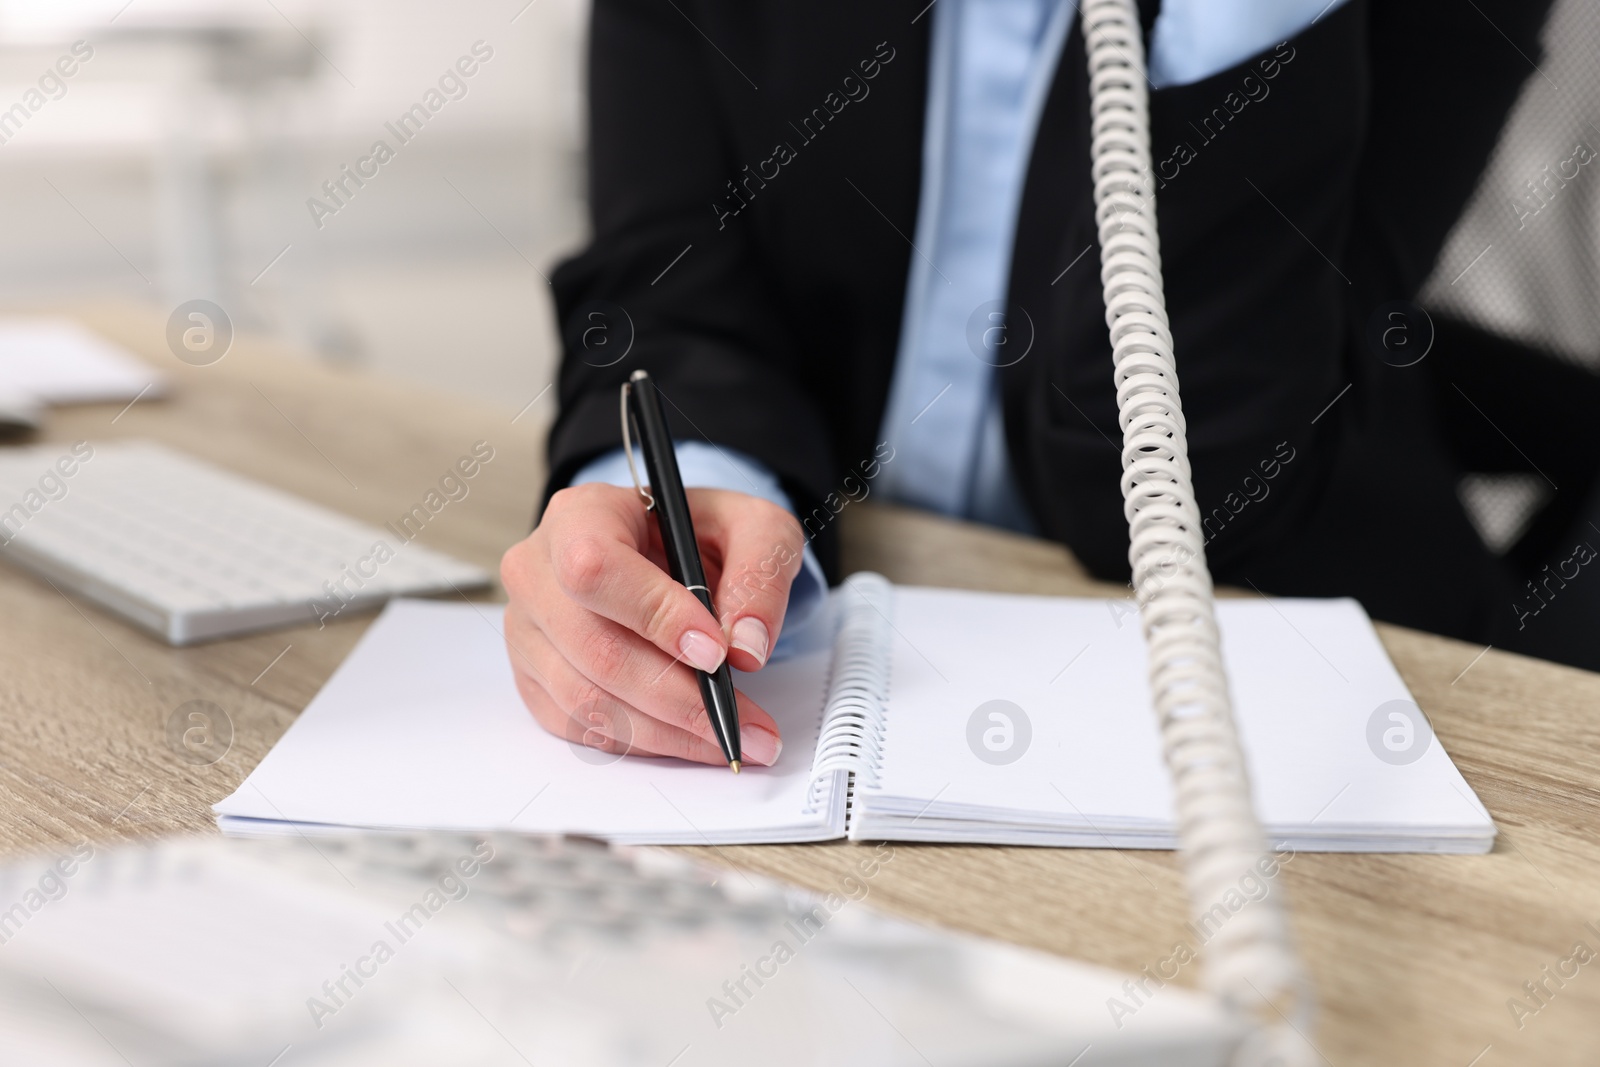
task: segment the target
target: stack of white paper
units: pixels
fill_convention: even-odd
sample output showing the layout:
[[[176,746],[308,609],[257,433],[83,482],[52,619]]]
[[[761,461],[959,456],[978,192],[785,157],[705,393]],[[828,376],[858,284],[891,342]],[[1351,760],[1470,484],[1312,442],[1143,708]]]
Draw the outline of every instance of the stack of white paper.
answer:
[[[155,368],[72,320],[47,318],[0,318],[0,393],[45,404],[63,404],[129,401],[142,394],[147,397],[160,395],[164,388],[164,378]]]

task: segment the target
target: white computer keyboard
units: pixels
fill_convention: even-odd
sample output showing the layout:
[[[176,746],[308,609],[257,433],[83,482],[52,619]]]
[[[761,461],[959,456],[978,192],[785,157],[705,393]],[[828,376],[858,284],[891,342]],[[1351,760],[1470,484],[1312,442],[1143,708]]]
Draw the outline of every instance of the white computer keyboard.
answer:
[[[273,627],[348,616],[397,596],[448,593],[488,585],[488,572],[403,539],[392,530],[367,525],[165,447],[147,441],[48,445],[0,450],[0,558],[48,578],[65,592],[80,594],[176,645]]]

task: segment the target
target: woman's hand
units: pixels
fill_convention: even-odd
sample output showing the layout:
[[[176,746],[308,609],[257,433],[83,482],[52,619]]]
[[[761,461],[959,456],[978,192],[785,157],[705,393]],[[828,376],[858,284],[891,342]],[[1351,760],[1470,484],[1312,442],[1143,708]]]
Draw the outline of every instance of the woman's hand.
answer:
[[[559,737],[607,752],[676,757],[712,764],[724,764],[691,667],[711,672],[727,658],[734,668],[751,672],[763,667],[780,633],[791,584],[801,565],[804,538],[797,520],[779,505],[739,492],[692,488],[686,492],[718,619],[668,573],[656,522],[633,489],[589,483],[556,492],[535,532],[504,554],[500,575],[510,598],[504,633],[519,692],[540,725]],[[774,764],[782,742],[771,716],[740,692],[741,749],[745,763]]]

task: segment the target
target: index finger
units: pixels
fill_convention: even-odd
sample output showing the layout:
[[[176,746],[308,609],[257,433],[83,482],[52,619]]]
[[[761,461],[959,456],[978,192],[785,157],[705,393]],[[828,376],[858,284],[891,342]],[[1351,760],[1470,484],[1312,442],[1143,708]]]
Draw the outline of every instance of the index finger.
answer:
[[[650,539],[647,515],[634,492],[613,486],[595,484],[574,487],[556,494],[547,510],[551,539],[551,554],[557,583],[573,602],[638,634],[675,659],[681,659],[703,672],[715,671],[727,654],[719,623],[691,592],[642,554]]]
[[[721,558],[714,605],[731,642],[730,657],[732,665],[742,670],[759,670],[766,664],[783,626],[791,586],[802,565],[805,541],[800,524],[787,509],[762,500],[745,498],[743,507],[734,513],[716,506],[717,498],[708,493],[704,534],[721,548]]]

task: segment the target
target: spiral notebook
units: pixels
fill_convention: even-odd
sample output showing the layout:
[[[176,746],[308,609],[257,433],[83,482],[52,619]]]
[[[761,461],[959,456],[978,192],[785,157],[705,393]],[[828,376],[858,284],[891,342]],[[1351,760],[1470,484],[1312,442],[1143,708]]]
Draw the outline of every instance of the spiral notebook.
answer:
[[[786,743],[776,766],[742,772],[669,760],[615,757],[550,736],[534,723],[515,690],[496,607],[403,600],[392,602],[329,682],[237,791],[214,807],[225,833],[302,833],[320,827],[575,832],[635,843],[712,844],[871,839],[1173,849],[1172,796],[1149,698],[1140,621],[1128,602],[895,587],[878,575],[858,574],[831,593],[827,612],[807,629],[795,653],[735,682],[778,721]],[[1361,607],[1352,600],[1251,599],[1219,601],[1218,618],[1257,809],[1274,845],[1310,851],[1484,852],[1492,845],[1495,826],[1418,711]]]

